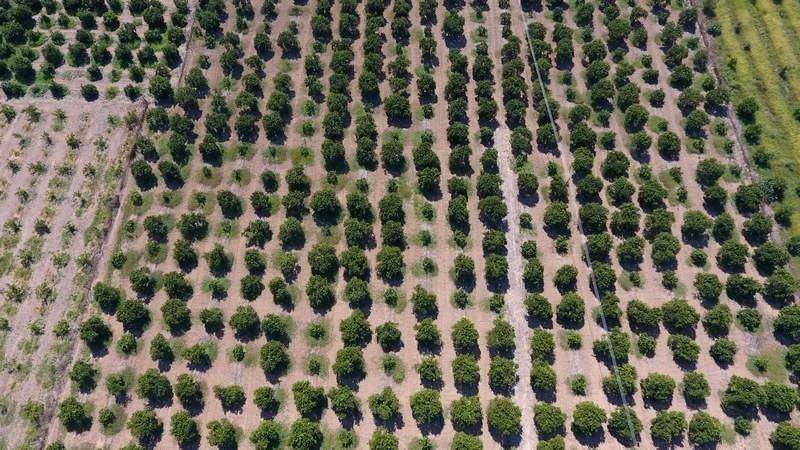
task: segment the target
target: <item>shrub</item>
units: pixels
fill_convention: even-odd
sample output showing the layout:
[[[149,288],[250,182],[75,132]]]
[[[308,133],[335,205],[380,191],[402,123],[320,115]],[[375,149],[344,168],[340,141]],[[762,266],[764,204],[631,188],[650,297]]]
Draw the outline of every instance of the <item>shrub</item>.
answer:
[[[652,373],[640,381],[643,399],[653,402],[657,402],[661,403],[670,401],[672,398],[674,390],[676,386],[675,382],[670,376],[659,373]]]
[[[695,277],[694,286],[697,291],[699,297],[703,300],[713,302],[718,301],[720,295],[723,289],[723,285],[716,274],[705,272],[698,272]]]
[[[319,424],[306,418],[302,418],[297,420],[291,425],[288,438],[288,443],[290,448],[300,450],[310,450],[320,448],[323,440],[323,435],[320,429]]]
[[[199,442],[200,436],[197,423],[186,411],[179,411],[172,416],[170,420],[170,433],[175,439],[178,444],[183,445]]]
[[[322,387],[316,387],[312,385],[307,381],[297,381],[292,386],[292,390],[295,406],[299,414],[304,417],[317,416],[327,405],[327,401]]]
[[[255,390],[253,396],[253,402],[256,406],[256,407],[265,412],[276,413],[281,403],[274,388],[268,387],[260,387]]]
[[[559,322],[566,325],[580,325],[583,323],[585,311],[584,301],[581,297],[574,293],[567,293],[562,298],[556,309],[556,315]]]
[[[257,337],[260,333],[260,320],[255,310],[250,305],[239,305],[229,320],[229,324],[235,331],[237,338],[247,340]]]
[[[360,409],[360,401],[349,387],[338,386],[329,390],[328,395],[332,409],[341,422],[359,413]]]
[[[369,322],[363,312],[356,310],[349,316],[340,322],[340,330],[343,342],[345,346],[361,346],[365,345],[371,341],[372,335]]]
[[[342,380],[351,379],[362,379],[365,375],[365,370],[366,364],[361,349],[357,347],[345,347],[337,352],[335,361],[332,368],[338,379]]]
[[[687,401],[700,402],[710,395],[710,388],[705,376],[705,375],[699,372],[687,372],[683,378],[683,394]]]
[[[626,314],[631,325],[632,329],[651,329],[657,327],[661,318],[661,309],[654,307],[650,307],[644,303],[638,300],[633,300],[628,303]]]
[[[129,418],[127,426],[133,437],[137,438],[140,443],[153,443],[158,441],[163,431],[163,422],[158,418],[153,410],[149,409],[135,411]]]
[[[777,333],[784,335],[796,341],[800,336],[800,306],[796,305],[791,305],[781,308],[773,323],[774,329]]]
[[[290,362],[289,354],[284,345],[276,341],[271,341],[261,347],[260,354],[260,366],[265,373],[271,375],[283,375],[288,369]]]
[[[697,361],[700,349],[698,345],[689,337],[683,335],[673,334],[668,339],[668,345],[673,353],[673,358],[680,363],[692,363]]]
[[[763,406],[770,409],[783,414],[788,414],[793,411],[797,404],[800,400],[800,396],[795,388],[779,383],[772,381],[768,381],[762,386],[763,394]]]
[[[722,426],[719,420],[704,412],[696,412],[690,421],[688,427],[688,437],[690,442],[696,445],[707,445],[719,442],[721,440]]]
[[[609,432],[613,435],[623,440],[631,440],[642,431],[643,427],[641,422],[632,408],[628,407],[618,406],[610,415],[608,423]],[[632,431],[635,435],[631,435]],[[633,430],[630,429],[632,425]]]
[[[386,422],[392,420],[398,416],[400,404],[398,399],[391,388],[387,387],[380,392],[369,397],[369,401],[368,401],[371,413],[379,420]]]
[[[69,374],[69,377],[78,389],[83,392],[93,391],[96,386],[97,380],[99,373],[98,369],[96,368],[88,362],[80,360],[76,362]]]
[[[683,412],[675,411],[658,411],[655,418],[651,421],[650,433],[654,440],[669,443],[676,442],[684,433],[688,425]]]
[[[227,386],[215,386],[213,389],[215,395],[222,405],[223,410],[228,411],[234,411],[239,410],[243,407],[246,400],[246,396],[241,386],[235,385],[231,385]]]
[[[494,327],[487,333],[487,346],[491,354],[500,354],[507,355],[514,351],[515,345],[515,333],[513,327],[503,319],[497,318],[494,322]]]
[[[557,380],[556,373],[552,367],[545,362],[540,360],[534,360],[532,368],[530,378],[531,385],[535,391],[542,392],[553,392],[555,389]]]
[[[477,396],[467,396],[456,399],[451,403],[450,414],[454,429],[459,430],[472,430],[481,425],[483,418],[480,401]]]
[[[755,381],[742,377],[734,375],[730,379],[727,387],[721,397],[721,402],[723,409],[727,412],[735,414],[753,412],[764,400],[763,390]]]
[[[58,417],[61,424],[67,431],[76,432],[87,430],[91,427],[92,419],[87,406],[79,401],[75,396],[69,396],[59,406],[58,413]]]
[[[544,435],[544,436],[551,435],[558,433],[563,429],[565,422],[566,416],[557,405],[541,402],[534,406],[534,423],[539,434]]]
[[[769,438],[771,443],[777,448],[790,449],[795,449],[800,448],[800,428],[799,428],[788,421],[784,421],[779,423],[775,429],[771,434]]]
[[[162,375],[155,369],[147,369],[138,379],[137,384],[137,393],[139,397],[154,405],[160,405],[164,404],[170,400],[173,394],[172,388],[169,379]]]
[[[411,409],[411,413],[418,424],[422,425],[429,424],[433,424],[441,420],[443,412],[442,405],[439,395],[439,391],[432,389],[424,389],[417,392],[410,397]]]
[[[203,393],[201,384],[188,374],[182,374],[177,377],[174,391],[182,406],[183,406],[187,409],[196,409],[202,407],[203,403]]]
[[[399,448],[399,442],[396,436],[380,428],[378,428],[372,435],[368,444],[370,450],[395,450]]]
[[[521,410],[511,400],[506,397],[496,397],[491,400],[487,409],[487,420],[489,428],[503,437],[506,438],[519,434],[521,430]]]
[[[529,316],[534,319],[544,322],[549,322],[552,318],[553,312],[549,301],[545,297],[540,294],[527,294],[525,301],[525,305]]]
[[[207,437],[207,441],[210,445],[215,446],[221,449],[233,448],[237,448],[238,435],[236,427],[226,418],[212,421],[207,424],[208,432]]]
[[[607,420],[605,411],[591,401],[585,401],[577,404],[573,412],[573,421],[571,426],[574,433],[581,435],[592,435],[602,431],[602,426]]]
[[[684,299],[680,299],[676,298],[663,304],[661,308],[664,325],[677,330],[686,330],[695,326],[700,319],[699,315],[689,303]]]
[[[272,420],[262,420],[257,427],[251,434],[249,440],[257,450],[269,450],[279,448],[282,440],[283,429],[280,425]]]

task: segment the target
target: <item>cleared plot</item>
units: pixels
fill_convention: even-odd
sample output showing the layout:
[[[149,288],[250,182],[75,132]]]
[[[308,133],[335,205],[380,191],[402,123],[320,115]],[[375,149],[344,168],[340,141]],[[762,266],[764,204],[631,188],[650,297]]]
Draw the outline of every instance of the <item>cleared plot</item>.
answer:
[[[2,400],[6,412],[3,421],[4,444],[10,447],[42,438],[41,422],[53,413],[54,395],[62,385],[76,348],[77,323],[87,306],[87,292],[118,199],[120,184],[127,169],[126,141],[132,130],[125,123],[125,112],[130,110],[133,127],[141,109],[128,104],[97,104],[90,112],[67,101],[22,101],[10,103],[17,115],[3,124],[0,148],[6,165],[2,169],[2,269],[3,301],[2,310],[4,370],[0,381],[4,394]]]

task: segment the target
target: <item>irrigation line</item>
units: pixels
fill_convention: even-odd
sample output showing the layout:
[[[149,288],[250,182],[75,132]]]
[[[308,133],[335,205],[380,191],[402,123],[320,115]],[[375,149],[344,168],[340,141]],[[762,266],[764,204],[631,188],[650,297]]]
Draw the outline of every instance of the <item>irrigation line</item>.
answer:
[[[549,103],[548,96],[538,65],[538,60],[528,32],[528,20],[521,6],[521,0],[518,0],[523,27],[529,50],[533,58],[533,64],[542,93],[543,99],[550,123],[555,133],[562,169],[572,177],[565,158],[561,138],[555,123]],[[609,350],[613,373],[620,393],[620,397],[628,426],[633,447],[638,447],[638,441],[636,437],[636,428],[633,423],[622,383],[605,316],[601,305],[599,309],[599,314]],[[573,202],[571,201],[572,214],[576,217],[578,230],[581,235],[581,244],[586,263],[589,268],[590,282],[593,293],[599,301],[601,297],[597,285],[587,244],[585,240],[582,222]]]

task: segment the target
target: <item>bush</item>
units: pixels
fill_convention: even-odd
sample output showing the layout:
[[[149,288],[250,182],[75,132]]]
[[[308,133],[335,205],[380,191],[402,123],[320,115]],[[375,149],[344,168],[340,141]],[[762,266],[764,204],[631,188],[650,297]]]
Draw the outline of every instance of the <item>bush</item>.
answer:
[[[508,397],[496,397],[491,400],[487,409],[487,421],[490,430],[497,433],[504,438],[508,438],[517,435],[521,432],[521,410]]]
[[[201,408],[204,403],[202,385],[189,374],[182,374],[177,377],[174,391],[182,406],[187,409],[196,409]]]
[[[345,346],[363,346],[367,344],[371,341],[372,335],[369,322],[363,312],[356,310],[351,313],[351,315],[341,321],[340,325],[340,329],[342,340]]]
[[[606,412],[594,403],[589,401],[584,401],[577,404],[573,412],[573,421],[571,426],[574,433],[586,436],[592,435],[602,431],[602,425],[607,421]]]
[[[410,397],[411,409],[411,413],[419,425],[430,425],[439,422],[442,418],[443,411],[441,401],[439,397],[439,391],[432,389],[424,389],[417,392]]]
[[[722,292],[724,286],[716,274],[705,272],[698,272],[695,277],[694,286],[697,291],[698,296],[705,301],[714,302],[718,301],[719,297]]]
[[[368,444],[370,450],[397,450],[399,447],[399,442],[396,436],[378,427],[373,433]]]
[[[79,432],[87,430],[91,427],[92,419],[87,406],[79,401],[75,396],[69,396],[59,406],[58,413],[58,417],[61,424],[67,431],[74,432]]]
[[[464,432],[456,432],[453,438],[451,445],[451,450],[480,450],[484,447],[479,437],[470,435]],[[430,447],[420,447],[423,448],[433,448],[432,446]]]
[[[279,342],[275,341],[271,341],[261,347],[260,354],[260,366],[265,373],[272,376],[283,375],[288,369],[290,362],[290,358],[285,346]]]
[[[680,363],[693,363],[697,361],[700,349],[697,343],[689,337],[682,335],[675,334],[668,337],[668,342],[667,342],[673,354],[673,358]]]
[[[650,433],[654,440],[667,443],[677,442],[683,435],[687,427],[687,422],[683,412],[675,411],[658,411],[655,418],[651,421]]]
[[[792,305],[781,308],[773,323],[774,329],[776,333],[781,334],[796,341],[800,338],[800,305]]]
[[[534,423],[539,434],[546,436],[559,433],[563,430],[566,418],[566,416],[557,405],[542,402],[536,404],[534,407]]]
[[[794,298],[796,292],[800,291],[800,283],[790,272],[783,270],[779,270],[768,277],[763,287],[763,294],[765,298],[772,302],[782,304],[790,303]]]
[[[789,421],[785,421],[779,423],[775,429],[771,434],[769,438],[771,443],[777,448],[786,449],[795,449],[800,448],[800,429]]]
[[[742,377],[734,375],[730,379],[727,387],[721,397],[721,404],[724,410],[730,414],[735,415],[747,414],[749,412],[754,412],[757,407],[764,401],[764,397],[762,389],[755,381]]]
[[[93,349],[105,348],[112,335],[111,329],[106,324],[100,317],[94,316],[83,322],[79,328],[79,335],[82,341],[89,347]]]
[[[172,416],[170,422],[170,433],[179,445],[185,445],[198,442],[200,438],[197,422],[185,411],[179,411]]]
[[[652,402],[663,403],[671,401],[676,384],[674,380],[670,376],[659,373],[652,373],[641,380],[640,383],[642,391],[642,395],[644,399]]]
[[[249,440],[257,450],[270,450],[279,448],[282,440],[283,431],[282,426],[272,420],[262,420],[257,427],[251,434]]]
[[[779,383],[772,381],[768,381],[762,386],[763,394],[763,406],[777,412],[784,414],[788,414],[792,412],[800,400],[800,396],[795,388]]]
[[[540,360],[534,360],[531,371],[530,380],[531,385],[535,391],[540,392],[551,393],[555,390],[557,379],[556,373],[552,367],[545,362]]]
[[[296,409],[301,416],[305,417],[316,416],[327,406],[327,401],[322,387],[316,387],[312,385],[307,381],[297,381],[292,386],[292,392]]]
[[[393,420],[398,416],[400,406],[399,401],[393,390],[391,388],[387,387],[380,392],[369,397],[368,403],[369,403],[370,410],[374,417],[381,421],[387,422]]]
[[[213,389],[214,394],[220,402],[223,410],[226,411],[233,411],[240,410],[244,405],[246,400],[246,396],[241,386],[235,385],[231,385],[227,386],[215,386]]]
[[[337,352],[335,361],[332,367],[333,371],[339,380],[355,379],[362,379],[365,375],[365,370],[366,364],[361,349],[357,347],[345,347]]]
[[[686,330],[694,327],[700,319],[699,315],[689,303],[684,299],[677,298],[662,304],[661,309],[664,325],[677,330]]]
[[[227,419],[221,419],[212,421],[207,424],[208,432],[207,437],[207,441],[210,445],[215,446],[221,449],[236,448],[238,439],[238,432],[235,426]]]
[[[124,296],[123,292],[119,289],[102,282],[99,282],[94,286],[93,293],[94,300],[104,312],[111,312],[115,311],[118,305],[122,300]]]
[[[86,361],[77,361],[73,366],[72,370],[70,371],[69,376],[72,381],[78,388],[81,392],[88,392],[93,390],[96,386],[97,380],[99,373],[98,369]]]
[[[631,325],[632,329],[637,329],[641,330],[646,329],[652,329],[657,327],[661,319],[661,310],[657,307],[650,307],[644,303],[638,300],[633,300],[628,303],[626,311],[627,318]]]
[[[289,448],[300,450],[311,450],[320,448],[323,441],[323,435],[318,423],[305,418],[297,419],[291,426],[288,439]]]
[[[253,396],[253,403],[261,410],[268,413],[276,413],[282,403],[278,398],[275,390],[271,387],[260,387],[255,390]]]
[[[478,332],[472,322],[468,319],[462,318],[453,325],[451,336],[454,348],[457,353],[470,353],[477,349],[478,345]]]
[[[690,442],[696,445],[707,445],[719,442],[721,440],[722,426],[719,420],[704,412],[696,412],[690,421],[688,427],[688,437]]]
[[[556,316],[559,322],[563,324],[575,326],[583,323],[585,312],[585,308],[583,299],[575,293],[566,293],[562,298],[557,307]]]
[[[255,310],[250,305],[240,305],[229,319],[229,324],[234,330],[237,338],[245,340],[252,340],[260,334],[260,320]]]
[[[163,431],[163,422],[158,418],[153,410],[149,409],[135,411],[129,418],[127,426],[130,431],[132,436],[136,438],[141,444],[149,444],[158,441]]]
[[[483,417],[480,401],[477,396],[465,396],[453,401],[450,408],[450,417],[453,424],[453,428],[457,430],[473,430],[482,425]]]
[[[349,387],[338,386],[329,390],[328,395],[332,409],[339,420],[343,421],[358,414],[360,410],[360,401]]]
[[[491,354],[496,354],[507,355],[513,352],[515,348],[515,333],[513,327],[503,319],[497,318],[494,322],[494,327],[487,333],[487,346]]]
[[[628,407],[618,406],[610,415],[608,423],[609,432],[620,439],[625,440],[631,440],[642,431],[643,427],[641,422],[632,408]],[[632,431],[636,435],[631,435]],[[631,430],[631,425],[633,426],[633,430]]]
[[[162,405],[166,403],[172,398],[173,392],[169,379],[153,368],[147,370],[138,378],[137,385],[137,395],[152,405]]]
[[[528,315],[532,318],[544,322],[549,322],[552,318],[553,313],[552,308],[548,300],[540,294],[528,294],[525,300],[525,304]]]
[[[710,389],[708,381],[706,379],[705,375],[699,372],[687,372],[683,378],[683,395],[687,401],[700,402],[710,395]]]

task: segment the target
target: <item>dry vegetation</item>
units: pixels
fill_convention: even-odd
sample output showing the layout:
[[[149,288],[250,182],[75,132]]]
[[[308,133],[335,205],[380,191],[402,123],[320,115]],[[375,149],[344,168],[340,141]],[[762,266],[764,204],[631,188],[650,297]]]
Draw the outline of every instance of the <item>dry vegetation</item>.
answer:
[[[688,5],[636,2],[572,2],[353,0],[209,0],[192,3],[73,1],[46,3],[0,0],[0,4],[29,5],[37,25],[10,48],[3,90],[11,99],[3,109],[2,246],[4,368],[0,448],[155,448],[430,449],[710,446],[800,448],[795,377],[800,369],[800,310],[795,304],[800,237],[790,235],[792,213],[783,201],[795,181],[746,170],[760,104],[752,98],[733,98],[713,67],[699,28],[711,26],[712,3],[701,11]],[[86,72],[37,60],[45,45],[57,45],[54,28],[64,28],[67,66],[87,66]],[[97,41],[113,58],[93,48],[84,60],[72,51],[79,33]],[[100,71],[104,100],[73,80]],[[123,84],[125,93],[135,104],[112,95]]]

